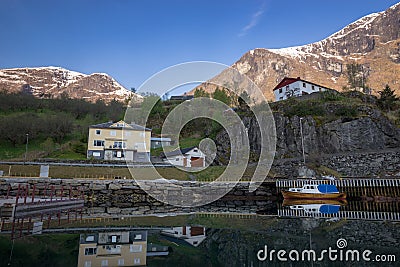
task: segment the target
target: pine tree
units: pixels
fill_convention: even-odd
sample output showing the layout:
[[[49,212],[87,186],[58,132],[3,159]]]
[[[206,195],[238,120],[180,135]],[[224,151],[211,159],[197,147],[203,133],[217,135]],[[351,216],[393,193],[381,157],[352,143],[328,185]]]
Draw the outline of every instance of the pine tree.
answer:
[[[385,110],[390,111],[391,107],[393,107],[394,103],[399,99],[395,94],[394,90],[390,90],[392,89],[388,86],[390,85],[386,85],[385,89],[381,91],[378,92],[380,96],[378,100],[378,104],[381,108]]]

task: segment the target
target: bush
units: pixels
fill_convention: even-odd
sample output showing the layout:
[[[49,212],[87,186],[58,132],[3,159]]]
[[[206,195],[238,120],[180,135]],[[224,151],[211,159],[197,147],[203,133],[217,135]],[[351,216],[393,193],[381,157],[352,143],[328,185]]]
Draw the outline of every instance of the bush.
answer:
[[[322,107],[320,103],[314,101],[312,102],[306,101],[302,101],[300,102],[294,103],[294,105],[292,105],[288,106],[288,110],[285,111],[285,115],[286,115],[290,117],[295,115],[303,117],[304,116],[324,116],[326,113],[324,108]]]
[[[338,92],[329,90],[321,93],[321,99],[323,102],[336,101],[340,101],[344,99],[344,97]]]
[[[354,107],[348,106],[344,106],[339,109],[335,110],[334,115],[340,117],[349,117],[353,118],[358,116],[358,111]]]

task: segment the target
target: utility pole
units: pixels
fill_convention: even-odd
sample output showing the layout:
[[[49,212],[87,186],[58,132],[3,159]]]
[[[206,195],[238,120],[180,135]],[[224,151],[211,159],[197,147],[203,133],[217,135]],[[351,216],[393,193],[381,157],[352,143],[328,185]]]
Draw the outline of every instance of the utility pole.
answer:
[[[302,149],[303,163],[305,166],[305,155],[304,144],[303,135],[302,122],[303,118],[301,116],[300,118],[300,127],[301,139]]]
[[[26,133],[26,144],[25,159],[25,163],[27,160],[28,146],[29,139],[29,135],[30,134]]]

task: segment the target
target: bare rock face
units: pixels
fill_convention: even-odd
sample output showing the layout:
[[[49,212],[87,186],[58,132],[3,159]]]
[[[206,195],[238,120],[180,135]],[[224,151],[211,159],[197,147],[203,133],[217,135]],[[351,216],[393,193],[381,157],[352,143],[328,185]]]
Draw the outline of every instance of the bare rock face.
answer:
[[[114,99],[118,101],[124,101],[128,99],[133,99],[133,101],[140,101],[142,97],[127,90],[111,77],[103,73],[97,73],[88,75],[58,67],[39,67],[37,68],[26,68],[4,69],[0,70],[0,90],[4,90],[7,92],[22,92],[30,93],[39,98],[56,98],[65,92],[70,98],[84,99],[93,102],[100,100],[108,102]]]
[[[241,73],[246,75],[255,82],[258,87],[262,90],[267,99],[273,100],[273,88],[285,77],[299,77],[336,90],[341,91],[343,87],[347,85],[346,64],[353,63],[362,64],[365,70],[368,86],[372,88],[372,93],[377,94],[387,83],[400,95],[400,86],[399,82],[400,72],[400,4],[396,4],[385,11],[368,15],[352,23],[323,40],[314,43],[301,46],[277,49],[268,49],[258,48],[245,53],[232,67],[237,69]],[[203,84],[199,86],[208,91],[215,89],[208,84]],[[230,84],[230,88],[235,88],[235,84]]]
[[[346,153],[348,152],[353,153],[359,151],[378,151],[400,147],[400,130],[395,126],[384,116],[377,110],[370,108],[361,107],[366,109],[360,112],[364,115],[356,118],[342,118],[326,123],[318,124],[312,116],[303,117],[302,126],[304,148],[306,156],[316,156],[324,154]],[[302,157],[302,147],[300,121],[299,116],[287,117],[276,111],[274,114],[277,140],[276,141],[276,153],[275,157],[279,159]],[[250,149],[254,154],[258,155],[263,141],[262,141],[255,117],[244,117],[243,122],[248,130]],[[230,149],[229,138],[224,130],[217,135],[216,141],[217,149],[216,164],[226,165],[229,161],[229,153]],[[254,158],[250,161],[258,161]]]

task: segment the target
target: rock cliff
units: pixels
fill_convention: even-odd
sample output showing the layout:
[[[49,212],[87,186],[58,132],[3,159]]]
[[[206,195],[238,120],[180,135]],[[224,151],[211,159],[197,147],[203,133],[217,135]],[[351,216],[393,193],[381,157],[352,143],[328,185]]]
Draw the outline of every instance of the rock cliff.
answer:
[[[381,111],[369,105],[360,105],[353,107],[355,111],[348,115],[333,116],[346,109],[343,103],[331,102],[321,104],[325,115],[321,116],[305,115],[301,121],[299,115],[289,116],[275,107],[273,113],[276,130],[276,159],[293,158],[302,156],[302,148],[301,129],[303,136],[304,148],[306,156],[311,157],[325,154],[329,154],[366,151],[378,151],[387,149],[400,148],[400,129],[395,126]],[[242,120],[248,131],[251,154],[256,156],[250,160],[256,161],[262,144],[258,124],[255,118],[250,116],[244,116]],[[225,131],[221,131],[216,137],[217,155],[217,163],[224,165],[229,161],[229,153],[230,149],[229,139]],[[305,106],[310,105],[317,105],[313,102],[308,102],[303,100]],[[282,106],[288,107],[291,103],[281,103]]]

